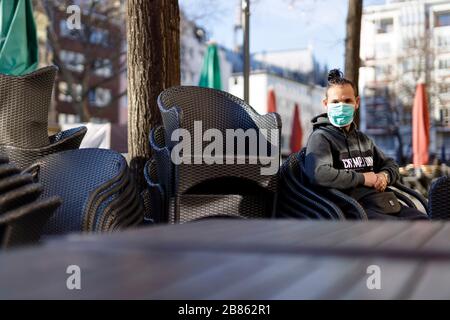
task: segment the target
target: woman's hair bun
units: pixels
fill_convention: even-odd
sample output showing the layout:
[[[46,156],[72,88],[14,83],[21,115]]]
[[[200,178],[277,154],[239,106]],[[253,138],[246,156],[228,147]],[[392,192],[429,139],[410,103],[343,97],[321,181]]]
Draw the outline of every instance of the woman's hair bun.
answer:
[[[338,69],[333,69],[329,71],[328,78],[328,82],[330,83],[334,83],[338,81],[343,78],[343,73]]]

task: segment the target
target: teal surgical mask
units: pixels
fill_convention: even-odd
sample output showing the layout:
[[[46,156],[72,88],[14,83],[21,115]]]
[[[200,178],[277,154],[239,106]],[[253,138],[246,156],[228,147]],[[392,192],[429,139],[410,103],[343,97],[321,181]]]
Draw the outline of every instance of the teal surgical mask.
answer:
[[[328,105],[328,117],[333,126],[340,127],[345,127],[353,122],[355,110],[355,106],[351,104],[341,103],[332,103]]]

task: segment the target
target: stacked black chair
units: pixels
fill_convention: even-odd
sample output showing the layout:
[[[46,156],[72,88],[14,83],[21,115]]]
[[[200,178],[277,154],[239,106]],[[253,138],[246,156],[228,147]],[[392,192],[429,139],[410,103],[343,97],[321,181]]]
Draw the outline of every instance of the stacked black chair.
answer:
[[[61,151],[79,148],[87,128],[82,127],[61,132],[49,137],[48,132],[48,115],[57,67],[49,66],[22,76],[15,76],[0,74],[0,152],[9,156],[9,161],[22,169],[28,166],[41,157]]]
[[[276,114],[259,115],[250,106],[240,99],[222,91],[206,88],[183,86],[168,89],[162,92],[158,98],[158,105],[163,119],[163,127],[155,128],[150,134],[150,144],[155,164],[148,164],[146,168],[156,167],[155,176],[159,178],[152,183],[159,184],[165,195],[162,216],[167,218],[161,220],[171,223],[182,223],[208,217],[229,217],[256,218],[273,217],[277,194],[278,168],[272,174],[262,174],[264,167],[260,162],[254,163],[248,160],[256,154],[251,154],[248,143],[245,150],[234,150],[225,156],[232,158],[231,164],[220,164],[195,163],[202,154],[181,154],[184,161],[175,164],[171,159],[171,153],[178,142],[172,140],[172,135],[179,129],[184,130],[197,140],[203,137],[194,137],[195,122],[201,122],[202,129],[200,133],[203,136],[204,132],[210,129],[218,130],[223,136],[223,151],[226,152],[226,130],[254,130],[261,140],[263,131],[267,131],[265,135],[267,150],[258,150],[258,156],[265,154],[269,160],[279,164],[280,153],[279,149],[281,125],[280,117]],[[202,141],[202,151],[210,143]],[[244,164],[238,164],[238,159],[243,160]]]
[[[6,248],[37,243],[40,238],[45,225],[54,213],[61,202],[59,197],[44,197],[38,199],[43,190],[41,184],[35,183],[31,174],[22,174],[16,166],[10,163],[6,156],[0,155],[0,247]]]
[[[149,203],[146,211],[147,213],[146,218],[153,221],[155,223],[168,222],[167,209],[167,205],[168,203],[165,189],[160,182],[158,175],[158,171],[156,166],[156,162],[153,158],[145,164],[144,171],[144,176],[147,184],[147,188],[146,192],[148,192],[147,196]]]
[[[128,166],[124,157],[115,151],[103,149],[82,149],[61,152],[44,157],[25,170],[29,173],[43,185],[44,189],[41,197],[59,196],[63,200],[62,204],[45,226],[44,235],[51,235],[64,234],[72,232],[102,232],[118,230],[129,227],[136,226],[142,223],[144,218],[144,210],[142,201],[139,195],[135,184],[132,179]]]
[[[293,154],[283,163],[280,177],[281,191],[281,197],[278,203],[277,214],[278,217],[294,217],[308,219],[336,219],[340,220],[347,219],[368,220],[367,214],[362,206],[355,199],[336,189],[319,187],[311,184],[306,176],[304,172],[304,160],[307,148],[303,148],[299,153]],[[420,203],[428,215],[428,201],[421,195],[417,192],[397,182],[386,190],[394,192],[401,203],[406,206],[417,208],[413,199]],[[344,213],[341,208],[336,206],[336,203],[342,204],[351,209]]]
[[[444,176],[435,180],[432,184],[430,188],[429,195],[429,212],[432,219],[439,219],[450,220],[450,176]]]
[[[303,174],[298,154],[291,154],[288,158],[282,165],[280,172],[280,193],[277,214],[280,217],[290,218],[317,219],[344,220],[345,216],[339,207],[335,203],[330,200],[326,199],[310,187],[306,186],[305,182],[301,182],[303,180]]]

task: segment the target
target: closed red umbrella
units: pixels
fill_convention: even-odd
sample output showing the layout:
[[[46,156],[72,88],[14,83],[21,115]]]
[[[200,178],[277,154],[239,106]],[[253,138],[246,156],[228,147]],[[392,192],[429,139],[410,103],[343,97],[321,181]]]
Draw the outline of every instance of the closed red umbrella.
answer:
[[[412,119],[413,147],[413,164],[415,168],[428,164],[429,160],[429,156],[430,126],[428,106],[426,90],[425,84],[421,83],[417,85],[413,109]]]
[[[267,106],[267,112],[269,113],[273,112],[277,112],[276,103],[276,97],[275,93],[273,89],[270,89],[268,93]]]
[[[291,153],[299,152],[302,147],[303,132],[302,129],[300,119],[300,112],[299,108],[297,104],[295,104],[291,135],[290,140],[290,145]]]

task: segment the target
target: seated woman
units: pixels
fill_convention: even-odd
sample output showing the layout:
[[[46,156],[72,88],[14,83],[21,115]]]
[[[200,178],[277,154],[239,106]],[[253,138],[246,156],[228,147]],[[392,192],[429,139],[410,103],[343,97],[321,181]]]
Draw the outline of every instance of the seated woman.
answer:
[[[353,122],[354,115],[360,104],[360,98],[355,95],[354,83],[344,78],[340,70],[330,70],[328,78],[328,85],[325,98],[323,102],[327,112],[312,119],[313,131],[308,140],[305,161],[305,172],[311,183],[319,186],[339,189],[360,202],[367,212],[369,219],[428,219],[426,215],[418,210],[400,205],[394,193],[385,191],[388,185],[394,184],[399,178],[398,166],[393,159],[386,157],[368,136],[358,130]],[[344,211],[352,209],[344,207]]]

